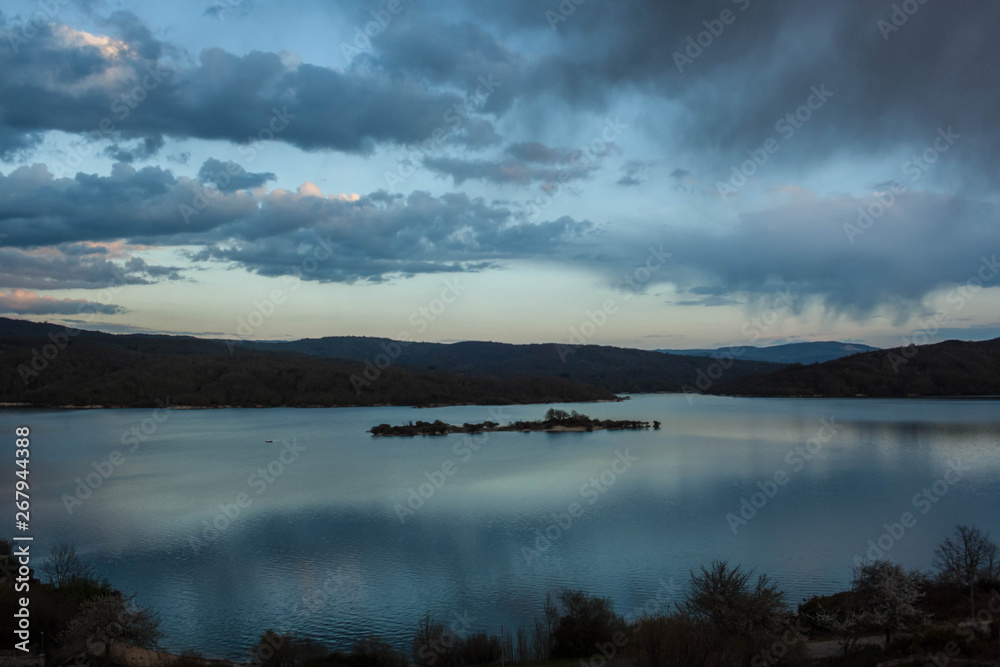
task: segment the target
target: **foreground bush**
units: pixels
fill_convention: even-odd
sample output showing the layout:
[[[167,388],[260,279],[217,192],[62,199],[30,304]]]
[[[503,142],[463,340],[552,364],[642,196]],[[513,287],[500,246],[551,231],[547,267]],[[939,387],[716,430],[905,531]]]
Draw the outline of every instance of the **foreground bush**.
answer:
[[[616,646],[622,642],[616,640],[616,635],[626,630],[624,620],[615,614],[610,599],[589,595],[581,591],[565,590],[559,596],[563,609],[552,635],[552,659],[560,659],[588,657],[598,652],[598,646],[609,644]]]

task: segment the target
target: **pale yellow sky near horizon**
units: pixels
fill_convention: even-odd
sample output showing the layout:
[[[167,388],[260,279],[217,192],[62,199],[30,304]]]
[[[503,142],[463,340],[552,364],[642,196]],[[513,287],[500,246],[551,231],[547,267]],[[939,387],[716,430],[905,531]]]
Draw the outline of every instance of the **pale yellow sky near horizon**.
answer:
[[[684,306],[672,304],[679,297],[669,284],[651,285],[645,293],[622,292],[613,288],[613,277],[563,265],[556,267],[530,262],[508,262],[505,268],[472,273],[430,274],[373,284],[320,283],[260,276],[241,269],[212,268],[188,273],[189,281],[123,286],[91,299],[116,303],[128,312],[95,317],[84,328],[178,333],[209,337],[278,340],[332,336],[368,336],[436,342],[483,340],[512,343],[587,343],[646,349],[718,347],[728,345],[762,345],[793,340],[838,340],[887,347],[899,345],[922,330],[931,343],[951,337],[981,339],[996,336],[990,327],[1000,309],[1000,288],[983,289],[957,301],[953,288],[933,293],[921,311],[901,320],[883,312],[861,320],[827,314],[819,301],[808,302],[798,314],[782,306],[780,299],[766,297],[757,305]],[[50,292],[57,298],[78,298],[78,292],[66,290]],[[74,317],[26,317],[35,321],[70,321]],[[950,329],[968,329],[968,335],[955,335]],[[983,335],[976,335],[976,327],[983,327]],[[944,314],[935,321],[934,312]]]

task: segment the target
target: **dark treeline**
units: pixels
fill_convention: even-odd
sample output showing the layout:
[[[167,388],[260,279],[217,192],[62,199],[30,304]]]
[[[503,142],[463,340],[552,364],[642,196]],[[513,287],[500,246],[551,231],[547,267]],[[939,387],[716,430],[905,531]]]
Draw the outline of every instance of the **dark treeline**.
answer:
[[[792,365],[769,374],[750,378],[724,377],[708,391],[715,393],[747,396],[840,397],[868,396],[875,397],[942,396],[1000,396],[1000,339],[978,342],[948,341],[933,345],[913,346],[863,353],[815,365]]]
[[[669,354],[653,351],[587,344],[582,340],[569,344],[510,344],[480,341],[470,341],[448,344],[415,342],[399,347],[398,362],[416,367],[483,377],[507,378],[514,377],[562,377],[620,393],[681,392],[685,385],[693,385],[712,360],[703,357]],[[247,343],[250,350],[291,351],[324,357],[361,360],[370,359],[399,343],[388,339],[357,337],[329,337],[280,343]],[[782,368],[781,364],[737,359],[727,366],[727,376],[733,378],[767,373]]]
[[[681,391],[683,386],[695,382],[709,360],[648,351],[598,346],[522,345],[476,342],[449,344],[405,343],[373,338],[333,338],[287,343],[254,343],[242,340],[224,341],[160,335],[117,335],[68,329],[55,325],[0,318],[0,401],[48,405],[79,405],[144,406],[169,396],[175,405],[206,406],[285,406],[497,404],[614,400],[616,392]],[[732,377],[775,370],[781,365],[758,362],[737,362],[726,371]]]
[[[662,589],[629,613],[618,614],[611,600],[575,590],[564,590],[546,601],[533,623],[499,634],[476,630],[460,611],[451,619],[420,618],[407,651],[374,636],[360,637],[349,651],[331,651],[318,642],[287,630],[266,630],[249,650],[248,662],[263,667],[454,667],[503,663],[520,664],[572,661],[584,667],[605,667],[618,663],[635,667],[809,665],[825,653],[816,649],[835,644],[821,665],[873,665],[898,659],[900,664],[988,664],[1000,656],[1000,555],[996,544],[980,529],[961,526],[935,550],[932,574],[911,571],[887,560],[866,561],[856,568],[850,589],[831,596],[815,597],[792,609],[775,581],[722,560],[692,572],[684,594]],[[60,545],[43,565],[41,582],[32,575],[32,628],[46,634],[49,665],[112,665],[121,659],[121,646],[157,649],[162,636],[157,615],[97,578],[69,545]],[[0,597],[0,631],[12,635],[17,607],[10,544],[0,541],[0,562],[6,574]],[[192,652],[164,663],[192,667],[223,662],[207,660]]]
[[[481,342],[447,344],[405,343],[373,338],[329,338],[281,343],[205,340],[182,336],[144,335],[114,335],[0,318],[0,402],[76,406],[98,405],[131,407],[150,406],[169,397],[172,404],[204,407],[497,404],[614,400],[616,392],[694,392],[754,396],[1000,396],[1000,339],[981,342],[948,341],[938,344],[869,352],[809,366],[743,361],[731,355],[716,359],[593,345],[515,345]]]
[[[129,337],[71,339],[61,351],[46,340],[8,338],[0,341],[0,402],[53,406],[149,407],[164,403],[174,406],[299,407],[365,405],[418,405],[471,404],[493,405],[614,400],[616,396],[607,390],[561,378],[511,378],[494,380],[390,365],[374,374],[361,363],[291,354],[261,353],[229,348],[223,343],[190,339],[181,342],[170,337]],[[39,358],[47,343],[53,359]]]
[[[583,667],[604,667],[617,664],[639,667],[716,667],[820,664],[831,665],[874,665],[896,659],[902,664],[947,664],[961,657],[968,664],[996,664],[978,661],[1000,656],[1000,561],[996,545],[979,529],[961,526],[935,550],[933,575],[909,570],[887,560],[867,561],[856,568],[850,589],[836,595],[811,598],[793,611],[775,581],[722,560],[691,574],[685,594],[677,598],[659,594],[625,615],[616,614],[612,600],[573,590],[563,590],[555,599],[549,598],[533,624],[499,634],[469,630],[459,613],[453,620],[420,619],[408,652],[400,651],[374,636],[360,639],[350,652],[331,652],[316,642],[268,631],[252,651],[252,661],[270,667],[463,667],[491,664],[531,664],[571,661]],[[832,641],[836,645],[832,655],[814,649]]]

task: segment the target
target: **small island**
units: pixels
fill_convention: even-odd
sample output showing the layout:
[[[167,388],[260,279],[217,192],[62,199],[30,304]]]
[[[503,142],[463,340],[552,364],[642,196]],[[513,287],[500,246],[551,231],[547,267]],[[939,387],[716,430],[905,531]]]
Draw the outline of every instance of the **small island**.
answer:
[[[518,421],[503,425],[490,421],[475,424],[467,423],[460,425],[449,424],[438,420],[431,422],[419,421],[397,426],[384,423],[371,428],[368,432],[375,436],[406,436],[429,435],[433,436],[462,433],[470,434],[507,431],[526,432],[536,431],[545,432],[588,432],[596,430],[645,430],[651,428],[657,431],[660,427],[660,421],[649,422],[636,420],[607,420],[595,419],[582,414],[555,409],[549,409],[543,420],[531,421]]]

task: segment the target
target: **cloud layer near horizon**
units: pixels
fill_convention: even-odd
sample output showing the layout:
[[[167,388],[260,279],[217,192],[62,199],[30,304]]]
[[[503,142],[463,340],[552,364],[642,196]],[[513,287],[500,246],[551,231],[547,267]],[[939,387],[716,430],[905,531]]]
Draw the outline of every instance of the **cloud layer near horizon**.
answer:
[[[309,280],[345,282],[379,280],[394,275],[475,270],[505,259],[547,255],[590,234],[595,225],[566,217],[538,223],[521,221],[512,209],[463,194],[432,195],[418,190],[406,196],[379,191],[363,196],[325,196],[314,184],[306,184],[296,192],[205,187],[199,180],[176,176],[160,167],[135,168],[119,162],[108,177],[80,173],[74,178],[56,178],[42,164],[19,168],[0,178],[0,200],[5,202],[0,219],[9,234],[6,248],[0,248],[13,275],[6,280],[21,282],[10,286],[61,288],[96,286],[111,276],[112,263],[102,257],[101,247],[82,250],[78,244],[122,241],[135,245],[197,247],[192,259],[229,261],[264,275],[296,275]],[[145,282],[142,273],[158,279],[177,279],[177,268],[153,267],[135,258],[118,270],[128,281]],[[323,260],[314,270],[302,272],[302,263],[321,254]],[[214,169],[220,161],[208,161],[202,168]]]
[[[347,63],[306,62],[292,50],[191,48],[129,11],[91,12],[87,30],[63,17],[38,26],[15,14],[0,17],[7,39],[0,51],[0,154],[11,166],[0,171],[0,287],[19,290],[98,289],[111,284],[149,284],[186,279],[194,266],[233,266],[266,276],[294,275],[319,282],[377,282],[418,274],[484,270],[519,259],[613,275],[641,261],[644,245],[661,245],[674,256],[649,284],[671,283],[689,303],[710,306],[787,287],[834,313],[862,318],[878,309],[914,310],[931,293],[968,280],[1000,244],[995,186],[1000,158],[1000,50],[993,36],[1000,25],[1000,6],[911,2],[909,15],[889,0],[853,4],[736,0],[713,7],[693,1],[576,4],[570,14],[543,0],[515,0],[499,5],[409,7]],[[222,143],[250,150],[260,141],[273,141],[305,154],[359,160],[407,150],[406,166],[437,176],[434,190],[411,186],[406,193],[336,183],[337,191],[366,194],[328,196],[310,181],[282,189],[288,158],[268,157],[250,168],[210,154]],[[908,157],[936,155],[861,235],[848,229],[907,173]],[[772,137],[779,149],[722,203],[718,186]],[[206,156],[189,165],[164,153],[177,142],[193,142]],[[73,137],[58,160],[34,158],[57,132]],[[239,15],[240,25],[266,28],[265,8],[248,4]],[[173,250],[178,260],[166,266],[139,257],[136,247]],[[364,3],[346,3],[339,20],[371,21]],[[855,163],[873,171],[872,182],[860,188],[850,180]],[[602,123],[625,115],[626,136],[608,136]],[[940,132],[959,137],[947,156],[935,146]],[[318,252],[326,258],[308,272],[302,266]],[[819,106],[808,107],[818,90],[829,91]],[[19,293],[18,302],[56,308]],[[547,200],[539,213],[524,201]],[[580,214],[599,202],[600,215]],[[109,167],[90,165],[100,155]]]
[[[56,299],[52,297],[41,296],[33,292],[22,290],[14,290],[9,293],[0,292],[0,314],[33,315],[46,315],[50,314],[69,315],[79,315],[83,313],[117,314],[124,311],[119,306],[96,303],[83,299]]]

